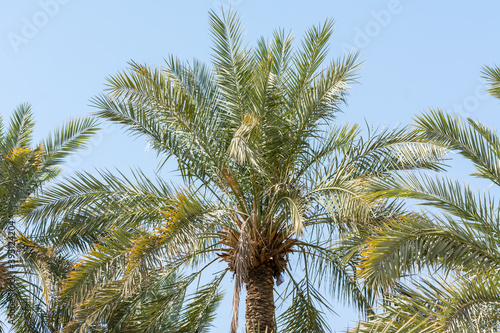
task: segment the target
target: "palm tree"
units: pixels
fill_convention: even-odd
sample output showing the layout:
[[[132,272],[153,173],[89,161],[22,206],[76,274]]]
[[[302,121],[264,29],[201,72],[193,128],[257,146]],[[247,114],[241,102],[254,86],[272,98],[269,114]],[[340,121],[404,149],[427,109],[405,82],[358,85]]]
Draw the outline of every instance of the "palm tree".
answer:
[[[329,20],[307,30],[300,48],[294,50],[292,34],[277,29],[270,39],[259,39],[255,48],[244,46],[242,25],[237,15],[231,11],[220,16],[210,12],[210,22],[214,45],[211,67],[196,61],[185,63],[171,56],[163,69],[156,69],[132,62],[129,69],[108,79],[108,93],[94,99],[98,116],[122,125],[133,134],[146,137],[150,145],[162,158],[162,165],[170,156],[176,159],[183,186],[171,186],[159,177],[153,182],[137,171],[133,179],[103,171],[98,175],[82,174],[48,190],[33,204],[30,219],[53,219],[46,227],[46,232],[57,237],[59,243],[88,252],[70,275],[63,293],[67,301],[77,305],[100,304],[92,311],[77,315],[73,324],[83,333],[99,318],[110,324],[111,309],[123,303],[125,297],[135,295],[134,309],[147,311],[139,320],[134,311],[122,319],[121,332],[152,331],[156,320],[162,320],[172,306],[172,300],[167,298],[141,303],[140,298],[158,283],[178,273],[175,284],[181,300],[206,268],[221,260],[225,267],[209,283],[195,291],[200,302],[188,302],[181,312],[175,332],[206,332],[208,319],[219,299],[222,279],[229,271],[234,277],[232,332],[236,332],[240,290],[246,286],[246,327],[249,331],[276,332],[274,287],[286,278],[289,284],[277,297],[292,300],[276,321],[284,332],[323,332],[329,330],[321,307],[329,307],[319,288],[324,286],[361,310],[370,311],[370,301],[355,283],[355,259],[345,262],[330,249],[337,235],[347,229],[352,230],[388,218],[397,206],[387,201],[363,201],[358,198],[367,179],[391,175],[392,171],[424,168],[441,169],[436,163],[442,158],[443,150],[427,144],[421,136],[403,129],[383,130],[361,139],[357,125],[334,125],[334,120],[343,103],[358,66],[356,53],[325,64],[333,23]],[[181,267],[192,267],[183,274]]]
[[[487,189],[476,193],[468,186],[441,176],[403,174],[390,180],[382,178],[373,185],[377,197],[406,197],[420,200],[421,204],[440,209],[406,219],[401,223],[389,224],[368,242],[360,277],[369,285],[395,286],[394,294],[389,298],[383,312],[367,322],[361,323],[355,332],[412,332],[417,330],[424,332],[498,332],[500,328],[500,227],[499,203]],[[440,146],[455,151],[473,163],[475,172],[470,175],[492,182],[490,186],[500,186],[500,139],[497,133],[471,118],[464,120],[437,110],[425,114],[417,118],[417,129]],[[491,86],[489,91],[494,97],[500,98],[500,68],[485,67],[484,74]],[[411,273],[420,272],[425,268],[433,274],[432,278],[417,282],[403,278]],[[401,281],[411,282],[407,287]]]
[[[44,184],[54,179],[61,171],[59,166],[68,155],[83,147],[93,133],[97,130],[96,121],[90,118],[72,120],[58,129],[40,144],[32,147],[32,134],[34,126],[33,114],[29,105],[22,104],[13,113],[9,126],[6,129],[0,117],[0,236],[5,245],[1,247],[0,260],[0,305],[7,313],[9,320],[17,332],[53,332],[60,321],[60,316],[64,310],[55,303],[52,294],[58,289],[70,270],[70,262],[60,254],[56,248],[50,248],[20,233],[19,223],[16,219],[21,215],[26,204]]]

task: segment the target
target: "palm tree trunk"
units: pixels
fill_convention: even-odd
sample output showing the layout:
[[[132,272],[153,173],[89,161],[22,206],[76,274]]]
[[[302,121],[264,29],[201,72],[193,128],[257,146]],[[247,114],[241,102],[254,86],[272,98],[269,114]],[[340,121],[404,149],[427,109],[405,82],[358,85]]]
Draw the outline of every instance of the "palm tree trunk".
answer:
[[[247,294],[246,299],[246,311],[245,315],[246,319],[246,327],[250,333],[265,333],[263,332],[271,333],[275,331],[275,325],[274,318],[275,310],[273,290],[274,285],[273,270],[269,265],[262,264],[249,270],[246,285]]]

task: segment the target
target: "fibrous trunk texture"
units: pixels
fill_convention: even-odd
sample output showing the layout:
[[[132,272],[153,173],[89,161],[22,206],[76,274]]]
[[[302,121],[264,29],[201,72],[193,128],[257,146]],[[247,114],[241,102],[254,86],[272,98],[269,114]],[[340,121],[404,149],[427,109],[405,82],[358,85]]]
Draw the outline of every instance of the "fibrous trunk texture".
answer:
[[[246,311],[245,315],[247,328],[250,333],[273,333],[275,330],[275,324],[274,319],[275,309],[273,293],[274,282],[273,277],[273,270],[270,265],[262,264],[249,270],[246,285],[247,296],[246,297]]]

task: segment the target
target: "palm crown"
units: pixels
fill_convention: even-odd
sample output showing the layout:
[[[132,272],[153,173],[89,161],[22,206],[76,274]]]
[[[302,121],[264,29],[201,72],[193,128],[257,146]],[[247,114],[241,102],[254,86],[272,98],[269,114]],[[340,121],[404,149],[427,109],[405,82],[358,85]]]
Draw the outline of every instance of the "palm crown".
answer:
[[[422,136],[403,129],[381,131],[364,140],[359,139],[359,128],[354,125],[334,126],[333,120],[343,103],[358,66],[357,55],[353,53],[325,65],[333,24],[330,20],[307,31],[299,49],[293,49],[293,36],[278,29],[270,39],[260,38],[253,49],[244,45],[242,23],[233,11],[218,16],[210,12],[210,22],[214,45],[211,67],[198,62],[184,63],[171,56],[162,70],[131,62],[130,69],[109,78],[107,94],[94,99],[98,116],[122,125],[133,134],[145,136],[151,145],[165,160],[174,156],[185,184],[181,188],[172,187],[160,178],[153,182],[137,171],[133,180],[104,171],[100,175],[82,174],[46,191],[34,204],[30,219],[53,219],[46,232],[57,235],[58,241],[71,247],[90,251],[71,274],[63,294],[68,300],[81,305],[73,324],[83,333],[99,321],[110,330],[116,308],[132,295],[143,295],[176,272],[185,264],[197,264],[199,268],[186,275],[178,275],[170,285],[182,296],[206,267],[218,261],[225,262],[227,268],[197,292],[198,302],[189,297],[172,327],[179,332],[204,331],[212,317],[210,313],[220,298],[220,283],[228,270],[233,273],[235,282],[232,331],[236,331],[240,289],[244,284],[247,290],[246,309],[247,330],[275,331],[274,283],[287,274],[288,286],[280,297],[294,299],[277,321],[285,332],[324,332],[328,326],[318,305],[328,304],[317,288],[327,279],[332,289],[339,291],[341,298],[352,301],[358,308],[369,310],[370,303],[353,278],[354,262],[343,262],[330,248],[335,236],[345,228],[355,229],[394,214],[395,206],[383,201],[362,201],[359,197],[367,179],[391,174],[395,170],[436,168],[444,150],[427,144]],[[170,296],[144,302],[144,297],[136,296],[130,313],[120,318],[119,332],[154,331],[176,303]],[[294,274],[289,257],[294,252],[303,260],[304,273]]]
[[[38,145],[32,147],[34,123],[33,115],[30,105],[22,104],[14,111],[7,129],[0,117],[0,236],[6,244],[1,248],[0,263],[0,304],[6,313],[16,332],[53,332],[60,323],[59,315],[67,311],[51,297],[61,285],[71,268],[71,262],[59,254],[57,250],[49,247],[44,243],[35,241],[19,232],[24,230],[19,219],[28,203],[44,184],[53,179],[59,174],[61,164],[68,155],[83,147],[90,137],[97,130],[96,121],[90,118],[76,119],[68,122],[54,132]]]

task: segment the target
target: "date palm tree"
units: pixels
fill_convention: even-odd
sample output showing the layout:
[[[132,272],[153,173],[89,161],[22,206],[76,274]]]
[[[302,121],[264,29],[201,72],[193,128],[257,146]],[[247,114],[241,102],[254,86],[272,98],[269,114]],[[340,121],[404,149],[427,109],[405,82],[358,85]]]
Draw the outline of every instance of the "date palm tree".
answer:
[[[77,119],[70,121],[58,129],[38,145],[32,146],[32,135],[34,127],[33,114],[30,105],[24,104],[16,108],[12,115],[10,123],[6,129],[0,115],[0,236],[4,245],[0,248],[0,304],[16,332],[54,332],[65,310],[56,303],[52,296],[70,271],[71,263],[59,253],[57,248],[51,248],[22,234],[21,222],[19,218],[26,204],[40,189],[43,185],[52,180],[61,172],[60,165],[68,155],[83,147],[90,137],[97,130],[96,121],[91,118]]]
[[[395,286],[394,294],[389,298],[383,312],[370,321],[361,323],[355,332],[413,332],[417,330],[423,332],[498,332],[500,328],[500,219],[498,202],[488,188],[476,193],[468,185],[439,176],[405,174],[391,179],[382,179],[373,184],[377,197],[401,197],[417,199],[424,205],[439,209],[425,214],[408,218],[402,223],[389,224],[369,240],[360,276],[365,283],[373,285]],[[438,110],[429,112],[417,118],[417,130],[440,146],[459,153],[474,165],[472,176],[487,180],[493,188],[500,185],[500,138],[495,131],[470,118],[465,120]],[[489,93],[500,99],[500,68],[487,66],[483,72],[491,87]],[[401,285],[402,278],[412,273],[421,272],[424,268],[435,277],[417,282],[412,286]]]
[[[124,126],[131,134],[147,137],[149,144],[163,159],[174,157],[183,181],[183,186],[170,185],[159,177],[153,182],[137,170],[132,179],[106,171],[81,174],[44,192],[42,197],[33,202],[30,220],[50,220],[44,230],[62,244],[88,252],[71,274],[63,292],[65,299],[79,307],[72,327],[83,333],[99,319],[111,324],[112,312],[127,297],[135,294],[132,309],[141,310],[144,315],[137,317],[134,311],[122,319],[120,328],[107,325],[111,332],[153,332],[156,320],[163,320],[175,302],[167,297],[143,303],[143,294],[175,273],[180,276],[171,285],[182,299],[207,268],[220,261],[224,267],[209,283],[196,289],[183,308],[172,330],[176,332],[205,332],[220,295],[223,278],[229,272],[234,278],[232,332],[236,332],[240,291],[246,287],[246,328],[251,332],[277,332],[277,323],[283,332],[326,332],[328,328],[322,309],[329,304],[319,288],[323,285],[361,310],[370,311],[370,301],[354,280],[355,261],[343,262],[337,253],[330,251],[333,242],[342,230],[361,228],[396,213],[397,205],[384,200],[368,201],[357,198],[368,179],[391,175],[392,171],[425,168],[438,169],[443,150],[427,144],[423,137],[404,128],[379,131],[362,140],[357,125],[336,125],[334,120],[344,101],[359,65],[356,54],[350,54],[331,62],[325,63],[334,22],[330,20],[308,29],[299,49],[293,48],[293,35],[277,29],[270,39],[260,38],[253,49],[244,44],[242,23],[231,10],[219,16],[210,12],[210,24],[214,44],[211,67],[196,61],[189,63],[170,57],[163,68],[153,68],[132,62],[129,69],[109,78],[107,93],[94,99],[98,116]],[[280,299],[290,299],[275,321],[275,287],[286,278],[288,286],[278,294]]]

